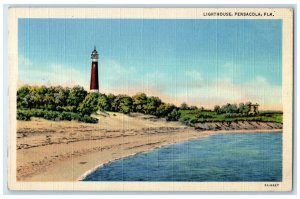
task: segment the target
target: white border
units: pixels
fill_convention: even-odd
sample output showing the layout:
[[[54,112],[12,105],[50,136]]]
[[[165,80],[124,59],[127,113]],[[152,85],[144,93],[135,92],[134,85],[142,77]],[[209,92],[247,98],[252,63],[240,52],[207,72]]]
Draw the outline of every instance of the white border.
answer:
[[[263,183],[251,183],[247,182],[239,183],[185,183],[142,183],[144,187],[140,187],[141,183],[123,182],[119,183],[95,182],[90,183],[84,182],[76,182],[50,183],[28,183],[16,182],[14,179],[16,166],[13,161],[15,157],[15,145],[12,140],[15,140],[15,132],[10,131],[10,146],[9,150],[10,154],[10,161],[9,184],[11,188],[22,190],[151,190],[160,191],[171,190],[184,191],[188,190],[221,191],[286,191],[291,190],[291,179],[292,175],[291,171],[292,161],[292,130],[292,77],[293,73],[292,68],[293,55],[292,50],[293,43],[292,39],[293,35],[292,29],[293,23],[290,10],[285,9],[269,9],[265,8],[260,10],[268,12],[272,10],[278,11],[274,19],[282,19],[283,21],[283,77],[283,100],[284,108],[283,149],[284,154],[283,163],[283,181],[279,189],[268,188],[262,187]],[[201,9],[195,8],[184,9],[180,8],[176,9],[158,8],[135,9],[105,8],[88,8],[84,9],[76,8],[38,8],[32,9],[21,8],[12,9],[9,13],[10,24],[9,29],[11,34],[9,36],[9,67],[11,71],[9,78],[10,82],[10,118],[15,118],[15,100],[17,65],[17,38],[15,32],[17,29],[17,19],[21,17],[40,18],[75,18],[79,17],[86,18],[175,18],[201,18]],[[257,11],[259,9],[252,8],[246,8],[244,11]],[[15,120],[10,120],[10,126],[16,126]],[[236,10],[237,9],[221,8],[222,11]],[[270,17],[243,17],[254,19]],[[211,10],[221,10],[220,9],[205,9],[206,11]],[[238,11],[243,11],[243,9],[239,7]],[[222,17],[209,17],[219,19]],[[226,17],[229,19],[232,17]]]

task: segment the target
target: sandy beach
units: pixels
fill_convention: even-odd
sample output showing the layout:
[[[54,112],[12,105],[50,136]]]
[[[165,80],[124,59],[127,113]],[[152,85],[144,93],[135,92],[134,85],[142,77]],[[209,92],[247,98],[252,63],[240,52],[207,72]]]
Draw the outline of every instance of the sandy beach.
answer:
[[[18,121],[17,126],[17,180],[22,181],[74,181],[79,180],[92,171],[102,165],[117,159],[154,149],[169,144],[224,133],[272,132],[280,130],[281,125],[252,123],[235,124],[233,129],[229,129],[227,124],[225,129],[213,130],[197,130],[192,127],[188,127],[178,122],[167,122],[162,119],[157,119],[153,117],[140,114],[136,114],[126,115],[118,113],[110,113],[94,116],[99,118],[99,124],[90,124],[71,121],[49,121],[42,119],[33,118],[32,121]],[[216,124],[219,129],[220,124]],[[240,125],[240,128],[235,127]]]

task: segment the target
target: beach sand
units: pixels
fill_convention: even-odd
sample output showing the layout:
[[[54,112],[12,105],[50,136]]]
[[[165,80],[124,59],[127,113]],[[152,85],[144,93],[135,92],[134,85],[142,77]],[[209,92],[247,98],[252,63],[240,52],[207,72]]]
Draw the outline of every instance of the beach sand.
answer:
[[[178,122],[167,122],[162,119],[156,119],[153,117],[140,114],[125,115],[118,113],[111,113],[94,116],[99,118],[99,123],[95,124],[90,124],[71,121],[49,121],[42,119],[33,118],[32,121],[17,121],[17,181],[74,181],[79,180],[100,166],[114,160],[124,157],[151,150],[165,145],[197,138],[201,138],[217,134],[226,133],[269,132],[278,131],[278,129],[258,129],[257,124],[255,129],[237,130],[202,131],[196,130],[192,127],[188,127]]]

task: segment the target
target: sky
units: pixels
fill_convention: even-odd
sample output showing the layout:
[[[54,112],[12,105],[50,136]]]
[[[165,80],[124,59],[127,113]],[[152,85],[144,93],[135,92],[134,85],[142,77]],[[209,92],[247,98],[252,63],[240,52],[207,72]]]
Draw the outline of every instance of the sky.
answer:
[[[215,104],[237,103],[250,101],[259,103],[262,109],[282,110],[282,20],[256,20],[194,19],[36,19],[19,19],[18,32],[18,75],[19,85],[27,84],[36,85],[56,85],[69,86],[80,85],[89,90],[91,66],[90,55],[95,45],[99,54],[99,87],[101,93],[125,94],[132,95],[139,92],[160,97],[163,101],[179,105],[184,102],[193,105],[213,108]]]

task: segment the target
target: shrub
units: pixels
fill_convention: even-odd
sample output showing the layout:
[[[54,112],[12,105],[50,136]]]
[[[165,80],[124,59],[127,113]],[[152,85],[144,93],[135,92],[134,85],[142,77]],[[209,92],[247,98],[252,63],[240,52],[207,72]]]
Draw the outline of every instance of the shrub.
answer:
[[[97,120],[99,119],[88,116],[85,115],[85,116],[79,118],[81,119],[77,120],[83,122],[88,123],[96,123],[99,121]]]
[[[197,118],[205,118],[203,119],[208,118],[213,118],[213,116],[209,114],[201,112],[196,115]]]
[[[70,113],[71,117],[72,120],[76,120],[79,121],[82,116],[76,113]]]
[[[181,104],[180,109],[183,110],[189,110],[189,107],[188,106],[185,102]]]
[[[59,120],[59,113],[58,112],[50,111],[46,111],[44,115],[44,118],[48,120]]]
[[[98,100],[99,94],[97,93],[89,93],[79,105],[79,106],[77,110],[83,115],[89,115],[98,110]]]
[[[71,113],[67,112],[61,112],[63,113],[59,114],[59,119],[62,120],[66,120],[71,121],[72,119]]]
[[[71,88],[69,92],[68,98],[67,99],[67,103],[69,106],[73,106],[78,107],[80,103],[84,100],[87,95],[87,91],[85,91],[83,87],[77,86],[72,88]]]
[[[178,120],[180,117],[180,112],[175,109],[173,109],[171,113],[168,114],[166,120],[169,121],[178,121]]]
[[[163,103],[157,108],[157,110],[155,114],[156,116],[161,117],[167,117],[167,115],[171,113],[173,110],[174,108],[175,110],[175,105],[171,104],[167,104]]]
[[[127,114],[131,112],[132,108],[132,103],[133,105],[132,98],[130,97],[125,95],[123,96],[124,95],[120,95],[115,99],[118,99],[118,108],[119,112]]]
[[[98,99],[98,109],[102,111],[110,111],[111,109],[111,102],[110,104],[109,99],[106,95],[102,94],[101,94]]]
[[[190,118],[186,117],[181,117],[181,119],[180,117],[178,121],[185,123],[189,122],[190,120]]]
[[[147,95],[144,93],[137,93],[136,95],[132,96],[133,105],[135,109],[134,111],[140,112],[141,113],[145,113],[145,111],[144,107],[147,103]]]
[[[63,106],[62,108],[61,106],[61,111],[70,112],[76,112],[76,106]]]
[[[22,120],[29,121],[31,118],[31,114],[30,113],[26,111],[18,110],[17,113],[17,118],[18,120]]]
[[[44,115],[46,111],[39,109],[32,109],[28,112],[31,112],[31,115],[35,117],[44,117]]]
[[[144,106],[144,111],[146,114],[150,114],[155,115],[159,106],[161,105],[162,101],[157,97],[155,97],[151,96],[147,98],[147,102]]]
[[[17,120],[25,120],[27,121],[31,119],[31,117],[37,117],[55,121],[65,120],[69,121],[74,120],[89,123],[97,123],[98,121],[98,119],[86,115],[84,116],[79,115],[81,114],[70,112],[64,112],[50,111],[38,109],[32,109],[28,110],[23,109],[25,110],[18,110],[17,113]]]

